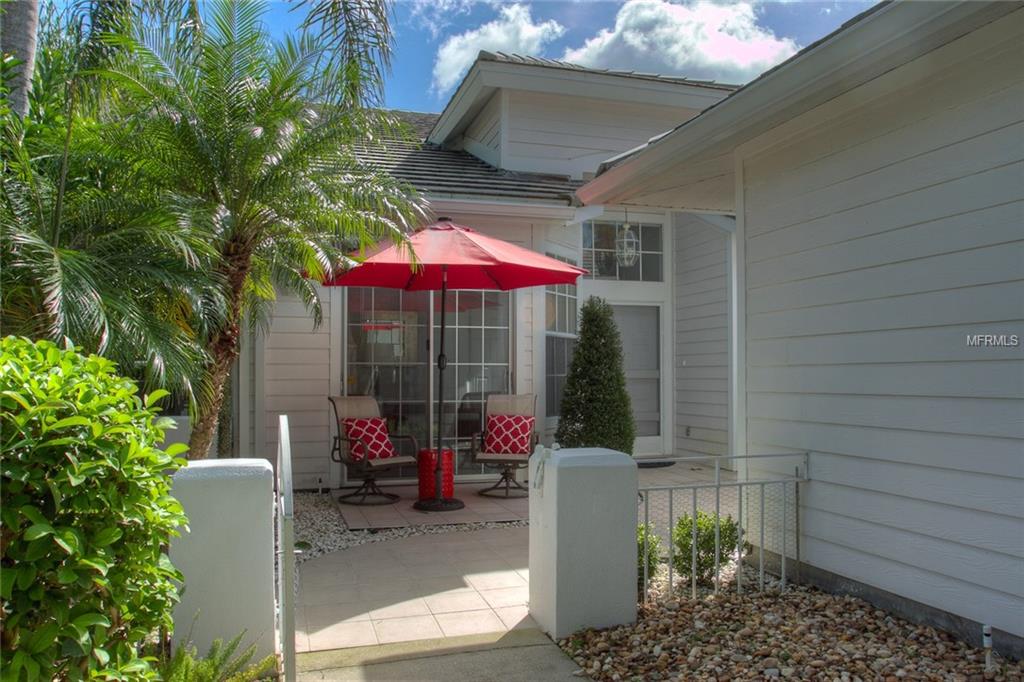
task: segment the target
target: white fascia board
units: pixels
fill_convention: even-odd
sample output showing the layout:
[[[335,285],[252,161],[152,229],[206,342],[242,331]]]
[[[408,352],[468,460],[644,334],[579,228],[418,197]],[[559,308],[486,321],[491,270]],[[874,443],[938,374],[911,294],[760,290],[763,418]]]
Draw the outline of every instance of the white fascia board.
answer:
[[[758,79],[707,111],[687,122],[641,152],[610,169],[579,189],[576,194],[584,204],[622,202],[641,192],[646,180],[681,164],[694,161],[701,153],[720,154],[773,127],[901,64],[908,62],[1017,8],[1015,3],[984,3],[967,1],[952,3],[894,2],[879,8],[855,24]]]
[[[440,145],[445,143],[465,129],[471,119],[487,101],[494,89],[485,87],[481,78],[481,62],[476,62],[465,76],[439,117],[427,138],[428,142]]]
[[[572,222],[577,223],[582,223],[596,218],[604,214],[606,208],[602,205],[593,205],[589,206],[576,208]]]
[[[431,209],[435,215],[443,215],[447,213],[475,213],[489,215],[531,218],[545,218],[566,221],[572,221],[576,214],[576,209],[567,205],[539,204],[520,202],[506,202],[479,200],[460,199],[430,198]]]

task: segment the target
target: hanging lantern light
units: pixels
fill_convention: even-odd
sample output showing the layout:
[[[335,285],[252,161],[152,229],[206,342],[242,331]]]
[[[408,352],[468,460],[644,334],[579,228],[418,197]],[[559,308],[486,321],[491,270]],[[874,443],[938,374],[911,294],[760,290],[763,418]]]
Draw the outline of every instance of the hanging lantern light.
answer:
[[[628,209],[625,215],[625,220],[618,228],[615,243],[615,250],[617,263],[621,267],[631,267],[635,265],[639,257],[639,240],[635,231],[630,224],[628,220]]]

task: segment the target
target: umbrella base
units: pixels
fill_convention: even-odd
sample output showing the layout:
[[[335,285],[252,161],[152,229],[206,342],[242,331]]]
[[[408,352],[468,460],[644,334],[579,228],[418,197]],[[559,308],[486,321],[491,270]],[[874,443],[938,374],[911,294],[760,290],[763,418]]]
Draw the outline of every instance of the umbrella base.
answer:
[[[429,498],[420,500],[414,503],[413,507],[417,510],[431,512],[437,512],[454,511],[465,508],[465,504],[460,500],[455,498]]]

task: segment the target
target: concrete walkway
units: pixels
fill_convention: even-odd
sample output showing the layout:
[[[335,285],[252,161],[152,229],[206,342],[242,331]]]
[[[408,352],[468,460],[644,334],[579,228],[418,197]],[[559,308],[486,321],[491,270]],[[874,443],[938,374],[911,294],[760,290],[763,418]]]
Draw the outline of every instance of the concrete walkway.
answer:
[[[500,633],[418,641],[302,654],[298,658],[299,680],[450,682],[573,682],[580,679],[572,674],[579,667],[541,632],[533,628]]]
[[[512,527],[416,536],[355,547],[307,561],[300,566],[300,589],[296,611],[297,651],[303,652],[490,633],[537,627],[528,614],[528,527]]]

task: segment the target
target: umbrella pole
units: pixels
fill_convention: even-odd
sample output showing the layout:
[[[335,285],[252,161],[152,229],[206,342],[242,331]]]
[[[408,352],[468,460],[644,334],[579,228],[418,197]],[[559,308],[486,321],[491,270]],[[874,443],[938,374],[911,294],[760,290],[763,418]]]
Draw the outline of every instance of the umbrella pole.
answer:
[[[438,411],[434,475],[435,479],[435,499],[420,500],[413,504],[415,508],[425,511],[451,511],[461,509],[465,506],[462,501],[455,498],[444,498],[442,487],[442,463],[443,427],[445,396],[444,391],[444,375],[447,364],[445,352],[447,277],[447,267],[442,267],[442,274],[440,335],[439,351],[437,359],[438,377]]]

